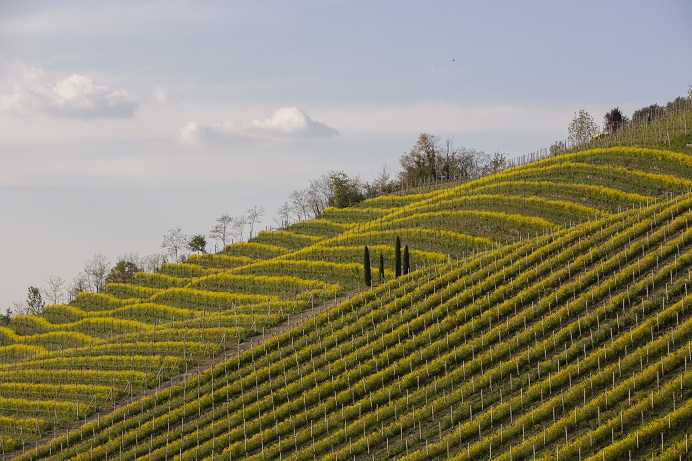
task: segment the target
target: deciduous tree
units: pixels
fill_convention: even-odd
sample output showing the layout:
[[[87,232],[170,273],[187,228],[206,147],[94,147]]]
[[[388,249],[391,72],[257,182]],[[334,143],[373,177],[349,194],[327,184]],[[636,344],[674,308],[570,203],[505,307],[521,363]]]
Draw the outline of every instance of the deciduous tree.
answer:
[[[90,290],[96,292],[100,292],[105,284],[105,279],[110,269],[110,264],[106,256],[100,253],[97,253],[89,260],[85,262],[84,269],[84,274],[86,275]]]
[[[371,183],[365,185],[367,197],[373,197],[392,192],[396,190],[397,184],[392,178],[391,172],[386,163]]]
[[[74,300],[78,294],[82,292],[89,291],[89,282],[88,278],[84,272],[79,272],[73,279],[71,284],[68,290],[68,295],[69,301]]]
[[[505,154],[503,154],[496,152],[493,156],[490,162],[489,167],[489,173],[496,173],[506,168],[507,164],[507,160]]]
[[[577,146],[582,145],[590,141],[593,135],[598,132],[598,128],[591,115],[582,109],[577,112],[569,125],[568,130],[568,138],[571,146]]]
[[[178,227],[169,230],[167,234],[165,234],[161,246],[164,249],[172,256],[175,262],[179,262],[182,255],[181,251],[185,249],[189,240],[188,236]]]
[[[220,241],[222,245],[222,248],[231,242],[232,232],[232,225],[233,219],[228,213],[224,213],[216,220],[217,224],[213,227],[209,233],[209,238]]]
[[[249,239],[253,238],[254,225],[260,223],[264,215],[264,211],[263,207],[259,207],[256,205],[246,211],[247,224],[248,223],[250,227],[249,232]]]
[[[400,164],[402,168],[400,175],[401,180],[405,182],[413,182],[433,180],[437,178],[441,155],[440,137],[427,133],[421,133],[416,142],[409,152],[400,158]]]
[[[50,301],[53,304],[57,304],[62,303],[64,299],[66,294],[65,286],[66,284],[66,280],[58,276],[51,276],[46,280],[46,284],[43,290],[46,299]]]
[[[248,218],[244,214],[239,216],[233,217],[231,224],[232,235],[240,241],[244,241],[244,237],[245,229],[248,223]]]
[[[294,216],[296,221],[301,221],[309,219],[311,216],[311,209],[309,205],[308,190],[307,188],[305,189],[298,189],[291,192],[289,196],[289,201],[287,202]]]
[[[135,274],[142,271],[136,264],[131,261],[125,260],[120,260],[109,272],[105,280],[106,284],[111,283],[131,283],[134,279]]]
[[[550,148],[550,155],[553,156],[566,152],[567,149],[565,141],[557,141],[551,145]]]
[[[443,179],[470,179],[486,173],[491,160],[485,152],[463,147],[455,147],[452,139],[448,138],[443,143],[439,137],[426,133],[421,133],[411,150],[400,158],[400,164],[402,169],[399,173],[399,180],[406,184],[412,184]]]
[[[142,269],[147,272],[151,273],[156,272],[161,268],[162,264],[166,262],[166,258],[164,254],[157,253],[155,254],[149,255],[143,258],[142,263]]]
[[[277,211],[277,215],[274,219],[275,223],[279,229],[285,229],[290,223],[293,212],[289,203],[285,202]]]
[[[39,288],[32,286],[28,287],[28,293],[26,302],[27,308],[27,313],[33,315],[42,315],[45,305],[45,303],[40,292]]]
[[[334,207],[343,208],[351,206],[365,199],[364,188],[361,182],[358,178],[350,178],[343,171],[329,173],[328,182],[329,188],[327,204]]]

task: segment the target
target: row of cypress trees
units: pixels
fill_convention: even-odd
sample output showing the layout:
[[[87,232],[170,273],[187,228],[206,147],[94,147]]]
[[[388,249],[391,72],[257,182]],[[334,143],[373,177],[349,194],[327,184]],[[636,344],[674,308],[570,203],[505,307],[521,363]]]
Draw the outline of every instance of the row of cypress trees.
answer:
[[[394,269],[396,278],[400,277],[403,273],[405,275],[410,272],[410,262],[409,249],[408,245],[404,245],[403,256],[403,263],[402,259],[401,241],[399,236],[396,236],[395,245],[395,267]],[[372,286],[372,278],[370,256],[368,247],[364,246],[364,280],[367,287]],[[382,253],[380,251],[379,260],[379,273],[380,283],[384,282],[384,258]]]

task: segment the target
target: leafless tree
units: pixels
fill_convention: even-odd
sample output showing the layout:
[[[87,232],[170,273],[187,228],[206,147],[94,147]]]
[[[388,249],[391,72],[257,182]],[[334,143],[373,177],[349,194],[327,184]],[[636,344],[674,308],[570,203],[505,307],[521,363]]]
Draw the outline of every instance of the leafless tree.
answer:
[[[264,209],[260,205],[259,209],[256,205],[246,211],[246,215],[247,222],[250,226],[249,233],[249,239],[253,237],[254,225],[260,223],[264,214]]]
[[[166,258],[164,254],[158,253],[156,254],[149,255],[143,258],[142,265],[138,266],[146,272],[152,273],[157,271],[161,268],[162,264],[166,262]]]
[[[395,183],[393,183],[391,171],[385,164],[378,174],[375,177],[369,187],[370,191],[369,195],[374,196],[389,192],[395,185]]]
[[[308,219],[319,216],[329,205],[329,200],[333,195],[333,185],[329,178],[334,172],[330,172],[329,174],[323,175],[318,179],[310,181],[310,185],[307,190],[307,202],[311,215]]]
[[[289,224],[293,213],[290,205],[288,202],[284,202],[277,212],[277,217],[274,218],[274,221],[278,227],[278,228],[282,229],[286,228]]]
[[[111,268],[110,264],[106,256],[100,253],[97,253],[89,260],[85,262],[84,269],[84,273],[87,277],[88,283],[91,291],[97,292],[101,292],[105,284],[105,279]]]
[[[245,228],[248,223],[248,218],[244,214],[239,216],[233,217],[231,224],[231,230],[233,236],[239,239],[239,241],[244,241],[244,236]]]
[[[61,303],[65,299],[66,291],[66,280],[58,276],[50,276],[46,281],[46,286],[42,290],[46,299],[53,304],[57,304]]]
[[[412,184],[441,179],[471,179],[487,173],[491,167],[492,158],[484,152],[464,147],[455,147],[452,139],[448,138],[443,143],[438,136],[422,133],[411,150],[400,158],[400,163],[403,169],[399,173],[399,180],[406,184]]]
[[[186,247],[190,237],[183,233],[180,227],[169,230],[167,234],[165,234],[161,246],[164,249],[172,256],[175,262],[179,262],[183,254],[181,253]]]
[[[146,264],[147,257],[135,252],[132,252],[119,256],[116,261],[123,261],[131,263],[143,270]]]
[[[213,227],[209,233],[209,238],[217,240],[222,243],[222,247],[225,247],[231,241],[232,235],[232,227],[233,219],[228,213],[224,213],[216,220],[217,224]]]
[[[26,315],[29,314],[29,308],[25,301],[12,301],[12,309],[11,309],[14,314]]]
[[[84,272],[79,272],[74,278],[68,289],[68,301],[74,300],[78,294],[85,291],[89,291],[89,283],[88,278]]]
[[[289,196],[289,205],[293,214],[295,215],[296,221],[301,221],[309,219],[310,213],[310,208],[308,204],[308,189],[298,189],[291,192]]]

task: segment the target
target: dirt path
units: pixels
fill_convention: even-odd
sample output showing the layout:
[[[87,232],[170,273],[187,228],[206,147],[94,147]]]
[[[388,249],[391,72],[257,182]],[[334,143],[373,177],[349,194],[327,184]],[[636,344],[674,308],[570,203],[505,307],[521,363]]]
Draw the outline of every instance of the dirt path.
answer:
[[[241,354],[260,344],[264,341],[287,331],[305,321],[311,319],[353,296],[359,292],[358,290],[351,290],[334,299],[329,300],[305,310],[296,315],[290,317],[285,321],[266,329],[262,332],[247,338],[236,346],[227,349],[217,356],[203,360],[193,367],[188,369],[186,373],[182,373],[172,376],[155,388],[149,388],[134,394],[130,397],[119,400],[114,407],[100,408],[89,417],[54,431],[27,445],[21,450],[6,453],[0,457],[3,461],[11,459],[44,444],[48,443],[51,439],[64,435],[69,431],[75,432],[85,423],[99,419],[133,402],[178,384],[231,358]]]

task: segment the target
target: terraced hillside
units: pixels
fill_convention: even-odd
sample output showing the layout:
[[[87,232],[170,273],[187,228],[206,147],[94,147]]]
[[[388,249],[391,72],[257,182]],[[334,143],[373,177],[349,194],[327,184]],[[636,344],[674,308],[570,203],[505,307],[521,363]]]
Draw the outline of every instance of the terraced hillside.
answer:
[[[687,359],[692,357],[692,318],[689,314],[692,229],[692,158],[684,154],[636,148],[611,148],[577,152],[521,166],[459,186],[423,194],[378,197],[352,209],[328,209],[320,218],[259,236],[251,242],[232,245],[219,254],[192,256],[187,263],[166,265],[156,274],[139,274],[134,285],[107,284],[104,294],[81,294],[72,306],[49,306],[42,317],[17,316],[0,333],[0,432],[4,453],[19,459],[169,459],[532,459],[677,459],[687,453],[692,410]],[[320,303],[326,311],[239,354],[230,354],[243,340]],[[362,285],[363,245],[386,260],[385,281],[369,289]],[[411,248],[412,273],[395,279],[393,269],[395,236]]]

